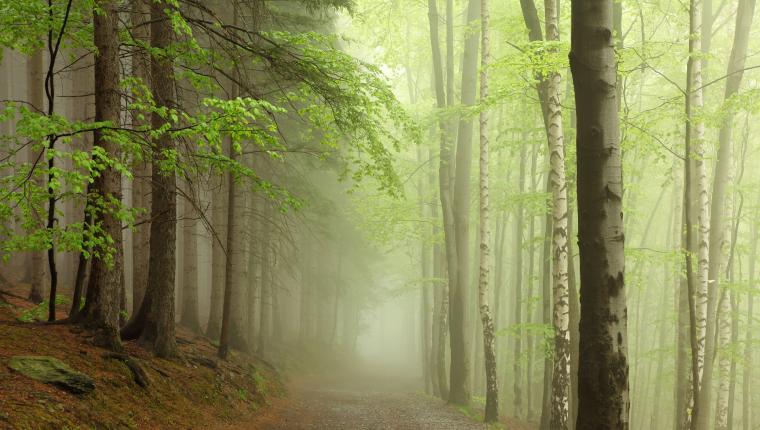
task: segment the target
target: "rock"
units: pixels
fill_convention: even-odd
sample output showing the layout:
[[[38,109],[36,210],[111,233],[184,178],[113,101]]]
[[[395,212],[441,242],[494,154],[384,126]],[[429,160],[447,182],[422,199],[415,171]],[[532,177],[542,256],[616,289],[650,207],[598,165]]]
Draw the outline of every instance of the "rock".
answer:
[[[55,358],[46,356],[16,356],[11,358],[8,365],[12,369],[30,378],[43,382],[48,383],[75,394],[87,394],[95,389],[94,381],[88,376],[72,369],[63,362]]]

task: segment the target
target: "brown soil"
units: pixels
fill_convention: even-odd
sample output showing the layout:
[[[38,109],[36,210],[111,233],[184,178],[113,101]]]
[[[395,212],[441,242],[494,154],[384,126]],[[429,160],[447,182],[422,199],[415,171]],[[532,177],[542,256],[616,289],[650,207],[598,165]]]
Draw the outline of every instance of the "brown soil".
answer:
[[[233,360],[219,363],[215,358],[215,347],[206,339],[181,330],[177,335],[182,358],[173,361],[157,359],[134,343],[125,343],[126,352],[137,359],[151,380],[148,389],[138,387],[125,363],[103,357],[105,351],[92,345],[87,333],[74,326],[19,321],[18,317],[35,306],[22,299],[29,291],[22,286],[12,289],[5,285],[0,287],[5,304],[0,299],[0,429],[77,429],[81,428],[116,429],[191,429],[217,426],[246,419],[268,401],[268,397],[282,393],[282,388],[274,371],[266,364],[247,356],[233,354]],[[84,396],[77,396],[18,374],[7,367],[8,360],[15,355],[42,355],[55,357],[95,380],[96,391]]]
[[[204,338],[179,330],[178,339],[183,359],[172,361],[157,359],[133,343],[124,344],[128,354],[137,358],[152,382],[146,390],[136,385],[129,370],[122,362],[104,358],[104,350],[91,345],[87,333],[76,327],[19,321],[18,317],[34,306],[24,299],[28,290],[22,286],[14,289],[0,285],[0,429],[198,429],[221,430],[429,430],[505,428],[511,430],[536,430],[535,425],[504,418],[501,425],[488,427],[478,421],[479,410],[452,407],[439,399],[419,393],[417,381],[389,369],[373,370],[340,365],[340,373],[318,370],[320,376],[301,377],[289,385],[287,397],[276,373],[269,365],[250,357],[235,354],[230,362],[218,362],[215,358],[215,347]],[[55,357],[95,379],[96,389],[90,395],[76,396],[49,385],[31,380],[7,368],[9,358],[16,355],[46,355]],[[201,363],[217,362],[217,368],[208,368]],[[319,361],[316,354],[310,362]]]

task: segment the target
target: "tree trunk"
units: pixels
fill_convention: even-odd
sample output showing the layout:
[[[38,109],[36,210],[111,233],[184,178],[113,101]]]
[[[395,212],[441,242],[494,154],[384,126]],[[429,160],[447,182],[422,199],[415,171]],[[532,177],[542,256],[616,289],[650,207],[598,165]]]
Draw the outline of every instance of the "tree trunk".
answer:
[[[449,323],[451,352],[450,387],[449,402],[462,405],[469,404],[471,395],[469,389],[471,374],[468,352],[468,337],[466,331],[468,324],[468,314],[467,293],[469,289],[469,241],[470,175],[472,160],[472,140],[473,126],[471,118],[462,116],[459,121],[456,150],[456,169],[453,202],[454,227],[457,262],[457,280],[450,290],[450,319]],[[477,84],[478,52],[478,32],[467,32],[462,62],[462,106],[473,106],[475,102]],[[480,0],[470,0],[467,10],[467,23],[472,26],[480,17]]]
[[[263,225],[261,235],[262,248],[261,251],[261,299],[260,321],[259,326],[260,330],[257,351],[262,357],[266,357],[269,352],[269,344],[271,332],[272,291],[271,278],[271,256],[272,250],[271,229],[272,225]],[[268,224],[272,221],[270,217],[271,212],[268,208],[268,203],[263,203],[266,208],[264,218]]]
[[[313,281],[314,277],[312,268],[313,262],[312,246],[310,240],[303,240],[304,244],[301,248],[300,275],[301,275],[300,282],[299,323],[299,342],[302,346],[306,345],[311,341],[310,336],[310,330],[313,325],[313,318],[310,310],[314,299],[312,289]]]
[[[728,430],[729,426],[728,418],[729,398],[729,380],[731,364],[731,359],[729,353],[726,349],[730,347],[731,337],[731,320],[730,316],[732,295],[728,290],[724,290],[719,301],[720,303],[718,310],[718,333],[719,351],[716,352],[719,358],[718,392],[718,396],[716,400],[716,409],[714,430]]]
[[[726,197],[726,189],[731,168],[733,114],[730,109],[723,121],[719,135],[719,145],[714,176],[712,200],[710,209],[709,244],[709,269],[708,278],[711,283],[709,287],[706,301],[707,311],[704,352],[705,356],[699,410],[699,430],[708,430],[709,424],[715,350],[716,311],[721,274],[722,261],[725,257],[725,250],[723,220]],[[741,85],[746,60],[749,35],[755,8],[755,0],[740,0],[738,6],[733,44],[726,75],[725,100],[728,100],[737,93]]]
[[[488,290],[489,286],[490,263],[489,258],[490,253],[489,178],[488,164],[489,160],[489,150],[488,127],[489,117],[487,111],[484,107],[480,114],[480,216],[480,240],[479,303],[480,316],[483,328],[483,338],[486,380],[486,400],[484,416],[484,422],[497,422],[499,417],[498,408],[498,382],[497,375],[494,325],[488,301],[489,294]],[[490,38],[488,0],[481,0],[481,40],[482,52],[481,56],[480,95],[481,105],[485,106],[489,95],[488,90],[488,72],[490,49]]]
[[[715,430],[729,430],[729,408],[730,374],[732,359],[729,350],[732,336],[731,309],[734,298],[732,293],[727,287],[722,287],[718,307],[717,323],[718,345],[716,352],[719,361],[718,380],[718,395],[716,401],[715,417],[714,426]],[[728,258],[722,261],[720,273],[729,283],[733,282],[732,263],[734,246],[732,244],[736,238],[732,237],[733,227],[732,219],[739,219],[733,214],[735,201],[730,193],[726,199],[723,210],[730,217],[729,222],[724,225],[723,243],[724,253],[728,254]],[[729,171],[726,179],[727,183],[733,183],[733,174]],[[732,159],[728,163],[732,165]]]
[[[676,369],[674,429],[681,430],[688,430],[690,426],[691,403],[693,399],[693,389],[695,385],[691,379],[695,369],[691,369],[692,360],[697,360],[695,356],[690,357],[692,336],[692,331],[696,332],[691,316],[695,314],[695,310],[692,304],[694,297],[693,292],[695,287],[693,282],[691,256],[697,253],[692,239],[694,231],[693,220],[696,212],[694,187],[690,185],[694,183],[693,171],[694,161],[690,158],[685,161],[690,165],[685,170],[690,176],[685,175],[683,197],[683,203],[681,209],[681,226],[679,233],[681,244],[681,251],[686,257],[680,269],[686,272],[688,276],[677,278],[678,283],[676,307],[677,317],[677,338]],[[686,229],[691,230],[687,234]]]
[[[444,249],[437,242],[432,249],[432,275],[435,281],[432,285],[433,289],[433,307],[431,370],[433,377],[433,388],[437,395],[444,400],[448,399],[448,387],[446,369],[446,335],[448,331],[447,322],[448,311],[447,300],[448,295],[447,282],[443,281],[445,268],[444,267],[445,258]],[[432,199],[430,203],[431,217],[435,222],[433,229],[433,237],[439,237],[440,231],[438,224],[439,217],[438,212],[437,193],[433,193]],[[433,186],[436,182],[436,168],[432,163],[429,174],[429,183]]]
[[[120,294],[123,284],[123,260],[122,227],[119,218],[112,212],[113,208],[104,210],[97,215],[104,231],[112,240],[112,250],[100,250],[100,256],[110,255],[108,259],[95,257],[92,261],[86,303],[82,314],[84,325],[95,330],[95,343],[113,350],[121,350],[119,333]],[[106,121],[111,123],[113,127],[119,127],[120,114],[118,40],[119,35],[117,4],[112,0],[106,0],[99,3],[100,11],[93,14],[94,39],[97,52],[94,69],[95,87],[96,121]],[[121,202],[121,173],[110,166],[104,169],[92,184],[92,193],[104,203],[111,199]],[[97,130],[94,134],[94,144],[102,149],[110,157],[117,160],[120,156],[118,144],[111,141],[106,131]]]
[[[231,173],[228,173],[228,195],[227,224],[228,230],[226,247],[224,296],[219,354],[220,358],[226,358],[228,349],[234,348],[240,351],[249,351],[249,346],[245,338],[246,329],[248,325],[245,317],[246,307],[246,296],[243,290],[249,285],[247,273],[249,263],[247,259],[250,240],[247,233],[248,221],[247,213],[248,209],[247,190],[244,183],[238,183]],[[233,162],[244,163],[243,156],[234,150],[234,145],[230,144],[230,158]],[[230,93],[230,98],[234,99],[238,94],[237,85],[233,84]]]
[[[174,143],[169,135],[165,133],[155,139],[154,158],[152,165],[151,200],[150,253],[148,275],[149,283],[141,307],[122,331],[122,336],[126,338],[136,338],[157,356],[166,358],[178,355],[175,333],[175,322],[176,220],[177,216],[176,199],[176,175],[174,171],[166,172],[160,168],[161,162],[165,160],[164,152],[174,150]],[[172,108],[176,103],[174,91],[174,73],[171,58],[153,56],[151,60],[151,77],[152,91],[158,107]],[[171,44],[173,29],[171,23],[164,10],[165,4],[151,3],[151,44],[154,48],[165,49]],[[155,112],[151,119],[152,129],[164,127],[167,121]]]
[[[229,353],[232,320],[233,292],[235,279],[232,275],[233,271],[233,253],[238,251],[236,248],[237,242],[231,231],[235,216],[236,198],[236,189],[238,185],[232,178],[232,172],[227,172],[227,179],[229,184],[228,191],[227,225],[231,228],[227,237],[225,246],[226,250],[225,263],[225,277],[223,301],[223,307],[219,340],[218,357],[226,361]],[[235,152],[230,152],[230,158],[234,161],[236,157]]]
[[[422,280],[421,287],[421,308],[420,310],[422,319],[421,328],[421,338],[422,342],[421,349],[421,362],[425,391],[428,394],[433,393],[433,378],[431,370],[433,369],[431,357],[432,356],[431,341],[432,326],[431,319],[431,307],[430,280],[432,276],[431,269],[431,261],[430,254],[431,248],[428,242],[429,238],[423,237],[420,245],[421,275]],[[418,190],[418,202],[421,220],[424,220],[427,216],[425,208],[425,176],[420,174],[417,186]],[[420,166],[423,162],[422,147],[418,147],[417,152],[417,161]]]
[[[531,334],[526,340],[525,393],[524,397],[526,402],[525,408],[526,412],[526,417],[528,421],[533,420],[533,404],[534,368],[535,336]],[[535,222],[536,218],[532,212],[528,217],[528,261],[526,290],[527,303],[532,303],[534,296],[534,287],[536,283],[534,281],[535,256],[536,252],[535,239]],[[540,150],[538,145],[533,145],[531,160],[530,175],[530,186],[529,193],[534,193],[538,192],[538,180],[537,167]],[[531,315],[533,306],[528,306],[526,314],[526,323],[533,323],[540,320],[540,308],[536,309],[536,316]]]
[[[132,312],[134,313],[140,308],[148,283],[149,252],[150,238],[150,202],[151,184],[150,177],[151,167],[147,156],[145,160],[139,162],[135,169],[132,194],[133,200],[133,207],[145,209],[145,213],[141,219],[139,225],[134,227],[133,235]],[[133,0],[131,16],[132,36],[147,45],[150,41],[150,4],[145,0]],[[134,53],[132,60],[132,74],[146,85],[150,84],[150,55],[144,48]],[[137,127],[147,125],[145,120],[141,119],[139,114],[135,113],[132,118],[133,126]]]
[[[212,250],[212,284],[211,289],[209,317],[205,334],[212,339],[218,339],[220,335],[223,310],[224,293],[226,282],[226,264],[227,254],[225,250],[228,239],[228,228],[227,219],[230,208],[228,204],[230,182],[228,174],[219,179],[218,186],[212,197],[212,223],[213,227]],[[222,150],[229,154],[229,142],[226,142]]]
[[[551,255],[553,223],[553,213],[547,213],[545,216],[544,234],[542,240],[542,279],[541,283],[542,287],[542,325],[547,326],[552,325],[552,304],[551,265],[553,259]],[[551,412],[553,408],[552,403],[552,377],[554,365],[552,358],[545,353],[543,360],[544,366],[544,376],[542,386],[542,408],[540,426],[540,430],[550,430]],[[550,178],[547,178],[545,185],[547,195],[552,193],[552,184]],[[546,116],[548,125],[548,103]],[[547,83],[544,88],[544,93],[546,94]]]
[[[198,239],[197,223],[198,213],[194,208],[195,202],[187,199],[184,203],[183,233],[184,239],[183,279],[182,292],[182,305],[180,319],[180,324],[195,333],[201,333],[198,311]],[[194,194],[191,188],[192,184],[188,182],[188,188],[186,194],[194,199]]]
[[[40,111],[44,110],[44,100],[43,91],[44,77],[43,52],[41,48],[27,58],[28,77],[27,88],[27,95],[29,103],[36,109]],[[30,280],[31,286],[28,298],[32,303],[39,304],[44,300],[45,290],[44,280],[46,271],[44,263],[45,255],[45,251],[33,251],[31,254],[31,264],[29,269],[31,272]],[[35,180],[37,187],[42,185],[39,180]]]
[[[755,263],[757,259],[757,244],[759,235],[757,224],[751,222],[752,240],[750,247],[748,275],[749,284],[752,289],[747,295],[747,327],[744,340],[744,360],[743,364],[744,370],[742,380],[742,430],[750,430],[754,429],[752,415],[752,393],[753,349],[751,346],[754,341],[753,330],[752,332],[754,313],[755,271]],[[758,194],[755,207],[760,209],[760,194]],[[758,220],[758,210],[756,209],[753,218]]]
[[[514,260],[513,269],[514,273],[513,298],[514,296],[512,322],[516,328],[513,341],[513,379],[512,383],[513,393],[513,413],[516,418],[522,416],[522,380],[521,363],[523,331],[521,327],[522,319],[523,253],[523,234],[524,214],[523,199],[517,204],[514,228],[513,244]],[[526,164],[526,135],[523,134],[519,153],[520,161],[518,184],[518,195],[523,196],[525,192]]]
[[[573,233],[573,208],[571,204],[568,204],[568,263],[569,307],[570,347],[570,363],[571,367],[570,378],[570,393],[571,415],[568,424],[568,428],[575,429],[578,410],[578,371],[579,349],[579,333],[580,307],[572,242],[576,238]]]
[[[753,430],[753,418],[751,409],[751,405],[753,369],[754,365],[753,360],[753,350],[752,345],[754,340],[753,333],[754,304],[755,280],[755,266],[757,258],[758,238],[758,228],[757,224],[753,222],[751,226],[752,235],[750,248],[748,273],[749,285],[752,290],[747,293],[747,326],[745,334],[742,391],[742,416],[743,430]],[[753,218],[758,220],[758,211],[756,210]],[[757,204],[760,208],[760,197]]]
[[[579,407],[577,429],[584,430],[605,428],[628,429],[629,396],[627,344],[627,317],[624,281],[624,240],[622,202],[623,187],[619,139],[619,121],[617,112],[616,79],[617,66],[612,37],[612,0],[575,0],[572,4],[572,29],[570,61],[574,84],[577,112],[577,182],[581,287],[580,353],[579,362]]]
[[[552,244],[553,308],[554,344],[554,365],[552,375],[552,410],[550,427],[554,430],[566,430],[569,416],[570,350],[568,264],[568,223],[567,186],[565,176],[565,157],[562,122],[561,91],[561,75],[555,71],[549,75],[547,81],[548,117],[547,123],[550,157],[550,178],[552,193],[552,213],[553,219]],[[546,39],[550,42],[559,40],[559,20],[557,7],[558,2],[554,0],[545,0]]]
[[[232,272],[227,273],[225,277],[232,277],[232,293],[231,322],[229,333],[230,346],[240,351],[249,351],[249,346],[246,340],[247,318],[247,291],[250,287],[248,270],[249,266],[248,258],[250,253],[250,247],[253,243],[250,238],[248,215],[250,209],[251,193],[250,189],[245,182],[240,182],[235,188],[235,205],[227,209],[232,213],[228,227],[228,236],[235,242],[232,250],[228,249]],[[244,155],[239,154],[235,156],[242,165]]]
[[[441,306],[439,314],[441,319],[440,326],[441,330],[448,330],[449,312],[449,298],[452,289],[456,291],[457,271],[456,242],[452,201],[451,176],[453,170],[452,161],[452,142],[450,138],[450,132],[446,119],[439,119],[440,137],[439,168],[439,196],[441,203],[444,231],[444,237],[447,277],[447,281],[443,288]],[[443,110],[446,106],[446,94],[444,90],[443,67],[441,58],[438,27],[438,17],[436,0],[428,0],[429,11],[428,15],[434,71],[435,90],[438,109]],[[445,360],[441,360],[441,356],[445,358],[445,346],[441,345],[438,352],[439,356],[438,361],[445,369]],[[449,389],[444,390],[444,385],[448,385],[445,380],[440,380],[442,394],[446,393],[445,399],[449,400]],[[439,335],[439,341],[445,337],[445,335]],[[447,12],[447,18],[450,22],[451,16]],[[452,97],[451,90],[447,96]],[[447,3],[447,11],[451,5]]]
[[[705,298],[706,294],[707,250],[705,225],[707,207],[704,171],[704,163],[700,166],[699,161],[702,144],[699,140],[703,137],[703,124],[692,123],[694,107],[701,108],[701,62],[695,58],[700,48],[700,38],[692,37],[689,41],[689,58],[687,63],[686,128],[684,191],[685,251],[686,279],[689,314],[689,325],[692,363],[691,414],[686,414],[684,427],[694,429],[698,427],[700,400],[700,384],[703,359],[703,339],[700,324],[704,324]],[[691,0],[690,5],[690,34],[696,34],[701,15],[696,0]],[[692,260],[693,250],[697,250],[698,266],[696,280],[693,273]],[[699,243],[695,243],[693,217],[696,212],[698,220]]]
[[[735,427],[735,414],[736,396],[737,374],[737,359],[730,359],[729,384],[727,423],[727,427],[730,429]],[[738,295],[732,292],[731,295],[731,332],[730,345],[739,345],[739,313],[740,301]]]
[[[249,354],[255,352],[254,348],[258,338],[258,315],[257,311],[259,300],[260,287],[261,283],[259,259],[260,251],[260,242],[258,239],[260,235],[259,223],[256,214],[254,213],[259,201],[255,196],[253,196],[248,221],[248,227],[250,234],[248,261],[248,278],[245,283],[248,285],[247,308],[247,341],[249,349]],[[301,305],[301,316],[298,323],[302,324],[303,318],[303,305]],[[304,334],[298,334],[302,344],[305,338]],[[303,298],[303,290],[300,298]]]

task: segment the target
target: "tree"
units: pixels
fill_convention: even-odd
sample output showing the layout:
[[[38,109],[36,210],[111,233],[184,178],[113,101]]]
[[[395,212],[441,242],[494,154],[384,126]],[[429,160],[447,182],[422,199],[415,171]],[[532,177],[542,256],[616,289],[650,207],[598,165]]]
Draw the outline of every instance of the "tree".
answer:
[[[184,208],[183,232],[184,240],[184,258],[183,263],[184,281],[182,287],[182,299],[180,317],[180,324],[189,329],[195,333],[200,333],[201,331],[198,313],[198,257],[197,222],[198,214],[195,208],[194,195],[191,181],[186,181],[187,187]]]
[[[488,80],[488,69],[490,58],[490,31],[489,27],[490,19],[488,4],[488,0],[481,0],[481,46],[480,99],[481,103],[480,124],[480,175],[479,179],[480,195],[480,218],[479,293],[478,297],[480,315],[483,331],[483,338],[486,380],[486,402],[484,419],[486,423],[498,421],[498,385],[494,326],[488,301],[488,287],[490,270],[489,249],[490,238],[489,193],[489,119],[487,107],[489,93]]]
[[[466,331],[468,320],[467,287],[471,281],[469,273],[469,236],[470,178],[472,159],[472,144],[473,124],[470,118],[463,116],[459,119],[457,136],[453,202],[454,227],[457,261],[457,280],[455,286],[449,290],[449,318],[451,357],[449,402],[456,404],[469,404],[471,395],[469,388],[471,375],[470,364],[467,354],[469,350]],[[477,85],[478,33],[473,31],[466,34],[462,63],[462,90],[461,101],[463,106],[472,106],[475,101]],[[470,0],[467,11],[467,21],[470,26],[480,18],[480,1]]]
[[[176,236],[175,222],[177,213],[176,202],[176,174],[173,168],[168,169],[162,168],[162,163],[169,163],[175,148],[170,134],[163,132],[154,141],[152,169],[151,200],[150,253],[148,275],[149,281],[145,296],[139,310],[122,330],[122,336],[126,339],[137,339],[158,357],[175,357],[178,353],[175,335],[175,278],[176,256],[175,242]],[[153,2],[151,6],[151,47],[164,51],[160,54],[154,54],[151,60],[151,88],[158,108],[171,109],[175,106],[174,81],[174,73],[171,57],[167,56],[174,32],[169,16],[165,13],[163,4]],[[152,113],[151,122],[152,129],[160,129],[167,124],[166,114],[158,109]]]
[[[751,241],[749,259],[748,277],[751,288],[747,295],[747,308],[748,324],[745,336],[745,343],[743,359],[744,371],[742,385],[742,416],[743,430],[751,430],[753,427],[753,418],[751,408],[751,390],[753,371],[753,348],[751,347],[754,338],[751,321],[754,310],[754,294],[756,290],[755,283],[755,267],[757,259],[758,233],[758,226],[756,222],[751,223]],[[757,220],[757,212],[760,205],[755,208],[755,214],[754,219]]]
[[[238,242],[230,230],[226,240],[225,277],[223,307],[219,340],[218,356],[222,359],[227,359],[230,347],[230,343],[232,319],[233,293],[235,280],[233,276],[233,253],[239,253],[237,246]],[[237,186],[230,173],[228,179],[229,186],[228,191],[227,225],[231,228],[235,220],[235,211],[237,194],[236,190]],[[263,308],[263,295],[262,293],[262,310]],[[262,332],[260,338],[265,334]],[[234,152],[231,157],[235,157]]]
[[[709,236],[708,215],[707,184],[704,156],[704,124],[696,114],[703,106],[702,79],[702,62],[696,57],[701,49],[701,38],[698,31],[701,20],[700,9],[697,1],[691,1],[689,11],[689,29],[692,36],[689,40],[689,58],[687,64],[686,117],[685,146],[684,203],[686,274],[687,293],[689,303],[690,337],[692,361],[691,414],[686,411],[684,427],[698,428],[698,422],[701,418],[700,413],[702,389],[701,384],[705,353],[704,348],[708,293]],[[692,264],[692,249],[697,249],[697,275],[695,280]],[[692,216],[697,213],[698,242],[694,241],[694,228]]]
[[[453,169],[451,143],[448,125],[446,119],[442,118],[439,120],[440,138],[439,163],[438,173],[439,193],[442,213],[447,274],[447,281],[444,285],[443,297],[440,310],[442,331],[450,324],[449,318],[451,289],[456,290],[457,275],[456,240],[454,229],[454,221],[452,197],[451,176]],[[439,16],[437,10],[437,0],[428,0],[428,14],[434,74],[434,80],[437,108],[441,111],[446,105],[446,97],[452,95],[444,90],[443,68],[440,49],[438,26]],[[439,364],[441,355],[445,356],[445,347],[441,345],[439,349]],[[441,394],[449,392],[441,387]],[[444,396],[448,401],[449,395]],[[440,382],[446,384],[445,379]]]
[[[43,85],[44,81],[43,74],[43,51],[39,49],[27,58],[28,77],[27,87],[28,93],[28,101],[33,107],[40,111],[44,110]],[[44,277],[45,273],[44,260],[45,256],[44,252],[32,252],[29,270],[31,271],[30,281],[31,285],[29,296],[29,300],[35,303],[42,303],[44,295]],[[33,161],[34,154],[30,150],[30,162]]]
[[[570,353],[569,308],[568,263],[568,211],[567,188],[565,177],[565,157],[562,122],[561,92],[561,77],[558,71],[554,71],[547,77],[547,131],[550,154],[550,178],[552,193],[552,215],[553,219],[552,246],[553,291],[554,361],[552,376],[552,409],[550,427],[557,430],[566,429],[569,416]],[[559,21],[557,7],[558,3],[552,0],[545,0],[546,38],[549,43],[559,41]],[[556,52],[557,48],[550,47],[550,52]]]
[[[605,428],[627,429],[629,421],[628,361],[627,354],[627,318],[624,276],[624,233],[622,207],[623,188],[619,139],[619,120],[617,110],[617,68],[613,42],[611,0],[574,0],[571,11],[572,22],[570,62],[574,85],[577,114],[577,187],[579,223],[578,227],[581,285],[580,293],[581,301],[579,377],[579,402],[577,430]]]
[[[704,353],[705,357],[699,408],[699,430],[709,429],[711,400],[715,351],[715,335],[719,319],[716,315],[721,312],[717,305],[718,301],[724,301],[719,295],[720,282],[723,276],[722,268],[729,242],[725,236],[724,219],[726,207],[726,189],[730,181],[732,146],[733,112],[729,110],[723,119],[719,135],[719,144],[714,177],[712,199],[710,209],[709,242],[709,258],[708,277],[710,284],[706,298],[707,316],[706,320]],[[733,44],[727,68],[724,100],[728,101],[737,94],[741,85],[745,66],[749,37],[755,6],[755,0],[741,0],[738,6]],[[716,424],[719,429],[729,425],[725,422]],[[727,410],[727,404],[723,411]]]
[[[142,222],[134,227],[132,257],[133,255],[132,292],[132,312],[136,312],[140,308],[148,283],[150,231],[150,196],[151,192],[150,175],[151,171],[150,160],[146,155],[135,167],[132,191],[133,207],[145,209]],[[132,10],[130,14],[132,38],[147,46],[150,42],[150,4],[145,0],[132,0]],[[132,62],[132,75],[146,85],[150,83],[150,55],[147,49],[139,48],[133,53]],[[139,112],[133,111],[132,122],[133,127],[147,126],[147,122]]]
[[[121,223],[116,213],[121,203],[121,174],[115,165],[109,165],[95,178],[88,201],[88,210],[93,211],[92,218],[102,223],[104,232],[110,239],[110,248],[97,250],[97,257],[92,261],[86,303],[80,317],[84,324],[96,331],[96,343],[111,349],[120,350],[119,328],[120,294],[122,290],[123,251],[122,242]],[[118,40],[119,28],[116,1],[106,0],[97,5],[103,11],[95,11],[93,17],[94,41],[98,51],[95,57],[95,85],[96,121],[108,122],[113,127],[118,127],[120,114]],[[94,135],[95,148],[99,148],[114,160],[118,160],[119,154],[118,144],[107,130],[95,130]]]

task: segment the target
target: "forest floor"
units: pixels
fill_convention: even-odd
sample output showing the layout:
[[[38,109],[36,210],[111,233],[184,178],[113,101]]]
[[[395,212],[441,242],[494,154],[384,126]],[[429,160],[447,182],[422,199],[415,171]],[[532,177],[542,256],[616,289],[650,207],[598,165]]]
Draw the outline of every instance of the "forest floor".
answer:
[[[270,364],[250,356],[234,353],[231,360],[222,362],[215,358],[216,347],[206,339],[178,328],[178,340],[181,356],[178,360],[157,359],[133,342],[124,343],[126,353],[137,361],[147,374],[149,385],[145,388],[140,387],[125,362],[106,357],[105,351],[92,345],[86,332],[75,326],[46,324],[35,320],[45,318],[46,305],[36,306],[24,299],[28,293],[28,286],[3,283],[0,287],[0,429],[78,429],[83,428],[142,429],[277,430],[411,430],[482,429],[535,430],[534,425],[507,419],[499,425],[489,427],[482,424],[478,408],[456,408],[439,399],[419,392],[419,381],[396,370],[348,364],[347,360],[310,354],[306,363],[290,359],[281,363],[294,376],[286,388],[281,376]],[[33,380],[9,368],[10,358],[20,356],[47,356],[59,359],[75,370],[94,379],[95,389],[89,394],[75,395],[54,386]]]
[[[142,388],[136,382],[133,374],[124,362],[106,357],[105,351],[92,345],[86,332],[75,326],[45,324],[34,320],[35,316],[45,317],[44,306],[36,306],[25,300],[29,290],[22,285],[14,287],[0,284],[0,429],[52,429],[56,430],[93,428],[114,429],[188,429],[208,428],[248,420],[275,398],[285,393],[279,375],[269,364],[249,356],[233,353],[231,360],[223,362],[215,358],[216,347],[206,339],[178,328],[178,341],[181,357],[176,360],[157,359],[133,342],[125,342],[125,350],[144,370],[149,380],[148,387]],[[95,389],[88,394],[77,395],[48,384],[31,379],[9,368],[10,358],[20,356],[44,356],[59,359],[74,370],[85,374],[94,380]]]
[[[437,398],[420,393],[417,388],[417,381],[392,376],[396,372],[377,369],[358,369],[344,370],[339,373],[331,373],[299,378],[290,384],[288,397],[278,400],[250,422],[222,428],[218,430],[316,430],[320,429],[341,430],[461,430],[488,429],[531,430],[536,428],[528,424],[506,419],[499,425],[486,426],[481,421],[476,410],[456,408]]]

